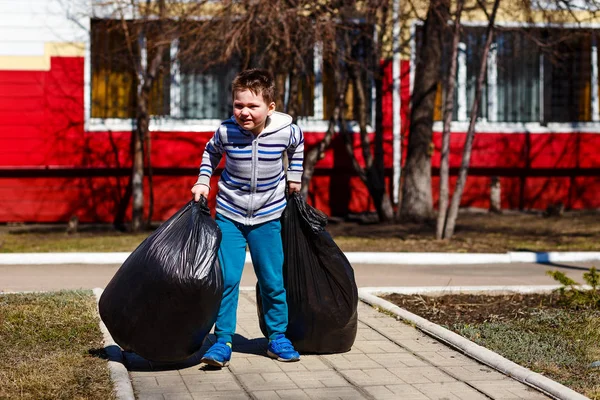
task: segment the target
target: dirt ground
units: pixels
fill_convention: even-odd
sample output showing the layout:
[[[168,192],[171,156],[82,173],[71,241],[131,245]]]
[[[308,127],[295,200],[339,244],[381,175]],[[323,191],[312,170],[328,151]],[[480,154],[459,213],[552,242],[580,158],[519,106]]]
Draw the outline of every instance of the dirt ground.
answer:
[[[435,235],[435,221],[422,224],[407,223],[381,224],[368,223],[357,221],[342,221],[330,220],[327,229],[344,251],[362,251],[367,248],[371,251],[447,252],[481,252],[532,251],[600,251],[600,212],[595,211],[583,212],[565,212],[562,216],[546,217],[540,212],[506,212],[502,214],[495,214],[486,212],[464,211],[459,214],[454,237],[449,241],[438,241],[433,239]],[[346,238],[353,238],[352,242]]]
[[[480,294],[457,294],[438,296],[429,296],[390,294],[383,298],[411,312],[440,325],[450,326],[456,323],[478,323],[496,321],[504,321],[521,317],[526,317],[533,309],[548,308],[559,308],[563,307],[558,303],[558,297],[555,293],[543,294],[515,294],[494,295],[493,296]]]
[[[501,214],[494,214],[483,211],[463,210],[459,215],[454,237],[449,241],[435,241],[435,220],[421,224],[411,223],[397,223],[381,224],[373,222],[373,215],[359,216],[345,219],[330,218],[326,228],[343,251],[448,252],[497,253],[511,251],[600,251],[600,211],[578,212],[565,212],[562,216],[546,217],[540,212],[505,212]],[[132,251],[152,230],[135,234],[118,231],[109,224],[85,224],[81,223],[75,233],[67,234],[67,224],[0,224],[0,252],[55,251]],[[153,228],[157,227],[161,222],[155,222]]]

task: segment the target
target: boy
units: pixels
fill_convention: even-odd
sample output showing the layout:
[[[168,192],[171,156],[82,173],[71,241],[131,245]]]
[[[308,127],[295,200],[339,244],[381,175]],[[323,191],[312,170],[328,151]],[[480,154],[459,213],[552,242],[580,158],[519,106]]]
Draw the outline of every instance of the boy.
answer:
[[[284,334],[288,324],[288,309],[282,274],[283,258],[280,217],[286,205],[285,191],[286,179],[282,158],[285,150],[288,155],[287,184],[290,193],[300,190],[301,186],[304,141],[302,132],[292,121],[290,115],[275,112],[274,93],[274,80],[268,71],[257,69],[242,71],[232,82],[233,108],[233,117],[223,122],[206,146],[203,156],[198,180],[191,190],[197,202],[201,195],[208,198],[210,178],[221,159],[222,155],[226,153],[226,164],[218,184],[219,190],[217,197],[216,221],[222,232],[222,240],[219,251],[219,260],[223,269],[224,283],[224,292],[215,327],[216,342],[205,354],[201,361],[213,366],[222,367],[228,365],[231,355],[231,345],[236,325],[236,315],[240,282],[245,260],[245,249],[248,244],[261,292],[264,316],[269,338],[267,355],[280,361],[298,361],[300,357]]]

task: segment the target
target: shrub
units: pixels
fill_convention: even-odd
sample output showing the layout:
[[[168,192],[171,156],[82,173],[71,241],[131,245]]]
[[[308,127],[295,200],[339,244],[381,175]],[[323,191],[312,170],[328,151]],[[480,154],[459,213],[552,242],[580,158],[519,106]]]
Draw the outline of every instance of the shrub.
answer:
[[[600,275],[594,266],[589,271],[583,274],[583,277],[588,286],[585,287],[567,276],[562,272],[550,270],[546,272],[563,286],[556,290],[559,294],[559,300],[561,304],[578,309],[600,309],[600,294],[599,290],[600,282]]]

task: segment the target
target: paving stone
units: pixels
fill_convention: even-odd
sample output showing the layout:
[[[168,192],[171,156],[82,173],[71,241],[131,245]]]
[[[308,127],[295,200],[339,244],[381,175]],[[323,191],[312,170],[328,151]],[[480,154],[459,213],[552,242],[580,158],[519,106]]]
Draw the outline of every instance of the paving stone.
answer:
[[[403,339],[398,341],[403,347],[415,353],[436,351],[446,349],[443,347],[437,347],[430,342],[429,338],[418,338],[416,339]]]
[[[430,366],[430,364],[418,357],[409,352],[405,352],[407,353],[400,353],[396,354],[397,357],[400,362],[408,367],[421,367]],[[377,360],[376,356],[371,358]]]
[[[154,388],[158,387],[158,382],[154,376],[136,376],[131,378],[132,383],[137,389],[137,387],[142,388]]]
[[[238,378],[248,391],[268,390],[291,389],[297,389],[298,387],[286,374],[282,372],[276,373],[267,373],[239,374]]]
[[[372,353],[364,355],[371,359],[383,367],[387,368],[404,367],[420,365],[421,366],[429,366],[429,364],[419,359],[413,355],[407,352],[400,353],[387,353],[383,354],[379,353],[372,354]]]
[[[191,395],[194,400],[246,400],[251,399],[250,395],[244,392],[236,391],[224,391],[222,392],[202,393],[198,393],[192,392]]]
[[[266,391],[256,391],[252,393],[256,398],[258,400],[310,400],[309,396],[301,389],[290,389],[288,390]]]
[[[253,355],[255,356],[240,357],[232,358],[228,368],[235,374],[251,373],[274,372],[281,372],[280,363],[267,357]]]
[[[317,400],[359,400],[367,398],[354,388],[349,387],[347,388],[329,388],[307,389],[305,391],[308,395],[310,399]]]
[[[420,339],[428,337],[427,335],[419,331],[413,327],[405,324],[400,321],[398,324],[391,326],[380,328],[377,329],[383,335],[388,338],[394,339],[395,341],[402,340],[400,341],[413,339],[414,340]]]
[[[477,363],[473,359],[469,358],[458,352],[453,350],[444,350],[440,351],[419,351],[417,354],[428,361],[432,364],[436,366],[444,367],[455,366],[471,366]]]
[[[365,386],[364,389],[377,400],[396,400],[400,399],[405,400],[428,400],[430,399],[413,386],[408,384],[393,384],[395,385]]]
[[[357,331],[356,340],[386,340],[385,336],[367,327],[367,328],[358,329]]]
[[[494,399],[525,399],[529,400],[548,399],[548,397],[541,393],[519,382],[509,378],[503,380],[483,381],[478,381],[470,382],[471,385]]]
[[[165,400],[165,397],[160,393],[140,393],[135,395],[136,399],[141,400]]]
[[[440,368],[457,379],[468,382],[479,381],[506,380],[507,376],[487,366],[477,363],[474,365],[454,366]]]
[[[362,354],[335,354],[331,355],[323,355],[322,358],[327,362],[331,363],[337,370],[355,369],[381,368],[380,364]]]
[[[397,384],[402,381],[398,376],[387,369],[379,368],[381,369],[364,369],[346,370],[340,371],[351,383],[359,386],[378,385],[390,385]]]
[[[244,390],[239,385],[236,378],[232,375],[220,375],[222,376],[207,374],[202,375],[183,375],[183,379],[190,392],[200,392],[205,391],[210,392],[228,390],[228,391],[237,390]]]
[[[287,375],[298,387],[302,389],[312,388],[329,387],[348,386],[351,384],[339,374],[334,371],[320,371],[319,373],[309,372],[288,372]]]
[[[171,394],[165,394],[164,396],[165,400],[193,400],[193,398],[191,394],[189,393],[175,393]]]
[[[179,374],[175,376],[167,375],[169,376],[156,376],[156,380],[157,380],[159,386],[163,387],[166,386],[173,386],[184,385],[184,382],[181,376]]]
[[[432,400],[440,399],[438,400],[447,399],[470,400],[488,400],[488,397],[462,382],[453,382],[430,383],[426,384],[415,384],[414,386]]]
[[[318,355],[301,355],[301,360],[298,362],[278,362],[277,365],[282,371],[287,372],[319,371],[323,371],[332,370]]]
[[[361,318],[361,322],[363,322],[367,328],[370,327],[378,329],[389,327],[396,327],[400,322],[388,316],[382,317],[369,316],[365,318]]]
[[[164,394],[175,393],[189,393],[189,389],[183,383],[182,385],[160,386],[153,387],[141,386],[134,386],[134,392],[142,394],[156,394],[160,393]]]
[[[403,381],[410,384],[440,382],[450,382],[455,381],[455,379],[437,368],[430,366],[425,367],[409,367],[389,368],[389,371],[398,377]]]
[[[394,343],[386,339],[382,340],[358,341],[355,341],[353,348],[355,347],[365,353],[371,354],[376,353],[397,353],[406,352],[406,350]]]

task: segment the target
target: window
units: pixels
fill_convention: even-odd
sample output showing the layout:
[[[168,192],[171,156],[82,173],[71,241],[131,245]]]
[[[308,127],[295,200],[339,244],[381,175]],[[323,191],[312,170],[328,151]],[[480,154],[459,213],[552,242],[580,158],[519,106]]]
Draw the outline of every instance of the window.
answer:
[[[187,121],[205,121],[209,123],[227,118],[232,115],[231,82],[241,68],[242,56],[235,57],[226,64],[215,65],[202,60],[194,46],[201,46],[202,42],[189,37],[171,40],[164,54],[149,96],[149,112],[154,119],[167,121],[167,125]],[[110,123],[123,127],[122,123],[114,120],[129,121],[135,116],[139,80],[135,68],[138,63],[144,65],[154,58],[158,37],[157,27],[147,22],[143,26],[131,20],[127,21],[127,30],[123,30],[123,22],[116,20],[92,19],[91,25],[89,66],[91,71],[91,84],[87,96],[90,100],[89,114],[100,129]],[[305,62],[306,69],[293,80],[287,73],[275,77],[280,95],[277,100],[279,111],[290,107],[289,101],[290,85],[295,85],[295,108],[297,116],[309,120],[325,120],[329,118],[333,110],[335,92],[333,66],[323,61],[321,45],[317,45],[312,53],[307,55]],[[371,64],[369,47],[372,28],[358,24],[348,30],[353,42],[352,57],[362,65],[361,77],[365,83],[365,89],[368,100],[366,106],[369,117],[373,108],[371,99],[372,83],[369,68]],[[346,120],[356,119],[357,100],[356,89],[350,84],[346,98]],[[260,67],[249,58],[251,67]],[[143,27],[144,35],[136,34]]]
[[[208,65],[206,61],[197,56],[198,52],[193,49],[199,42],[187,37],[185,40],[177,41],[173,44],[177,47],[179,73],[174,84],[179,85],[179,99],[180,117],[184,119],[226,119],[232,115],[231,82],[240,69],[238,60],[233,60],[227,65]]]
[[[351,53],[349,56],[353,61],[359,63],[359,68],[360,78],[364,84],[364,88],[365,94],[368,100],[366,105],[367,116],[367,120],[371,122],[372,110],[371,94],[373,87],[373,83],[371,77],[373,68],[372,49],[373,25],[357,24],[345,29],[340,30],[338,41],[342,42],[344,40],[340,35],[348,34],[351,45]],[[340,54],[339,65],[332,65],[329,63],[324,63],[323,80],[324,93],[323,100],[324,119],[329,119],[331,116],[335,107],[335,78],[334,69],[342,70],[346,70],[344,55]],[[350,79],[345,97],[345,119],[350,120],[358,120],[358,106],[359,104],[357,90]]]
[[[134,71],[131,67],[132,63],[132,57],[139,57],[139,49],[136,43],[132,43],[131,53],[126,42],[124,32],[111,23],[104,21],[93,20],[91,24],[91,67],[92,71],[91,82],[92,87],[91,92],[92,96],[91,103],[91,116],[98,118],[130,118],[134,115],[135,107],[135,90],[137,81]]]
[[[599,116],[592,115],[598,107],[592,103],[598,99],[598,88],[591,85],[598,80],[592,72],[597,69],[598,60],[593,58],[593,32],[573,29],[547,28],[532,28],[510,29],[500,27],[496,32],[489,54],[478,117],[480,121],[520,123],[569,123],[595,121]],[[482,50],[485,44],[485,27],[463,27],[457,63],[456,89],[454,100],[453,121],[467,121],[473,103]],[[441,84],[436,97],[434,120],[442,120],[442,96],[445,85]],[[440,70],[442,83],[445,78],[444,74],[449,68],[450,36],[445,45],[443,61]],[[417,33],[417,44],[421,35],[419,26]]]
[[[180,60],[178,58],[180,44],[177,40],[172,42],[165,53],[149,95],[150,116],[187,119],[225,119],[231,115],[231,106],[230,83],[239,69],[234,62],[230,65],[206,68],[201,60],[188,56]],[[153,38],[157,36],[151,26],[146,25],[147,31],[145,39],[138,42],[127,43],[125,31],[120,21],[102,20],[93,20],[91,26],[91,118],[110,118],[129,119],[135,116],[137,81],[134,65],[138,62],[146,63],[154,57],[156,49]],[[128,32],[133,32],[136,27],[134,23],[128,22]]]

